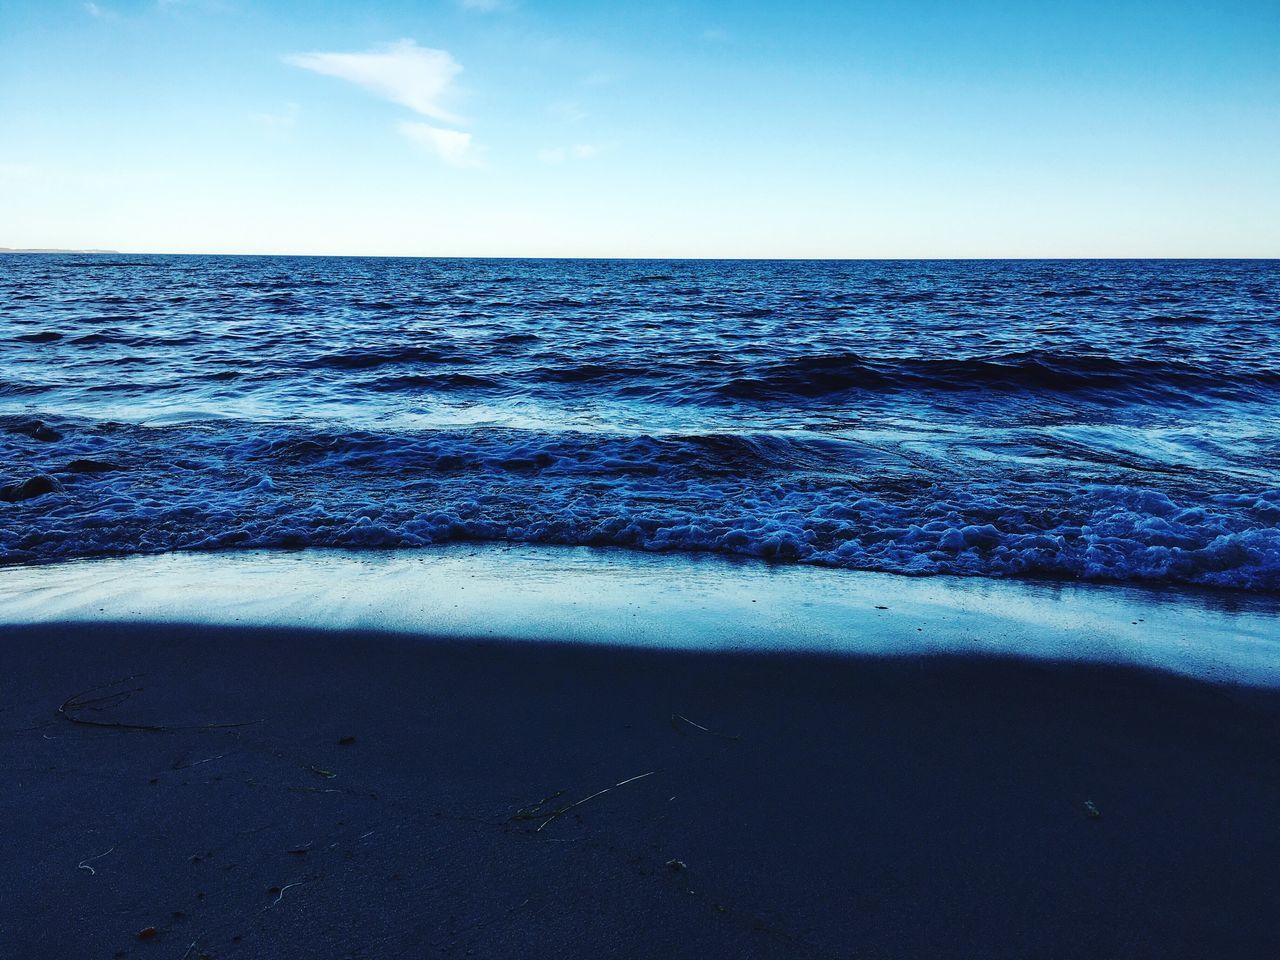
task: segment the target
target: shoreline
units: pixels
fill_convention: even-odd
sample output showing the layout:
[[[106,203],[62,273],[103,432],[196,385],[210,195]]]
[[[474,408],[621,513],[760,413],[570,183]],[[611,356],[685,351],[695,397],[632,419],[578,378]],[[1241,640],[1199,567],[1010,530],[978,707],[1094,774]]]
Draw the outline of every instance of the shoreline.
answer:
[[[409,551],[314,550],[159,554],[8,568],[0,572],[0,625],[129,621],[387,632],[456,639],[499,639],[626,647],[890,656],[954,655],[1127,665],[1231,684],[1280,687],[1280,598],[1181,589],[932,576],[918,577],[594,548],[448,545]]]

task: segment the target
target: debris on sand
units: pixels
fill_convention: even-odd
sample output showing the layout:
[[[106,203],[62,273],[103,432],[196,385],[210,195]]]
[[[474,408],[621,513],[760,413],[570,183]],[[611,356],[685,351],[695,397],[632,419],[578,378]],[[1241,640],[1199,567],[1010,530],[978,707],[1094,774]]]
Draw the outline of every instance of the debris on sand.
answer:
[[[310,882],[310,877],[305,879],[289,883],[282,886],[274,886],[268,889],[268,893],[274,896],[274,900],[263,910],[270,909],[279,904],[282,900],[286,891],[294,887]]]
[[[101,854],[82,860],[77,866],[78,869],[87,871],[91,876],[96,875],[96,871],[90,864],[95,861],[104,858],[115,850],[114,846]]]
[[[535,832],[540,832],[549,824],[567,812],[617,788],[651,776],[658,771],[654,770],[621,781],[594,793],[580,800],[555,810],[546,820],[541,823]]]
[[[534,820],[546,814],[545,805],[565,794],[565,790],[559,790],[540,800],[517,811],[510,819],[516,821]]]
[[[687,735],[686,731],[682,725],[686,725],[709,735],[726,739],[737,741],[741,739],[740,735],[729,734],[714,730],[695,722],[680,714],[672,713],[670,719],[671,725],[676,732],[682,735]]]

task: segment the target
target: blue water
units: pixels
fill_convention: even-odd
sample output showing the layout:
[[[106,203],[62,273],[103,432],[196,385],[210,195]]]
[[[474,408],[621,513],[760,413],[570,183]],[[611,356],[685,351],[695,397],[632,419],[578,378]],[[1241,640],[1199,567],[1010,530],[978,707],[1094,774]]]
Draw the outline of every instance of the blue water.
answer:
[[[511,541],[722,553],[838,567],[914,573],[1188,583],[1280,591],[1280,261],[847,262],[552,261],[0,255],[0,559],[11,563],[180,549],[323,546],[405,548],[448,541]]]

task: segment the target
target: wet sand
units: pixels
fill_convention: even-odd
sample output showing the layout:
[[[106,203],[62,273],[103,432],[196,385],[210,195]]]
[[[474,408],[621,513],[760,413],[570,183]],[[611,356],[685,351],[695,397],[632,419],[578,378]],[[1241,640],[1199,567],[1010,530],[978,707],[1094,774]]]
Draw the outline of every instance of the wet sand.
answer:
[[[0,708],[0,800],[7,835],[0,849],[0,955],[26,957],[913,957],[1267,957],[1280,955],[1280,828],[1280,694],[1271,683],[1227,683],[1127,665],[945,651],[939,646],[888,656],[851,643],[851,652],[679,648],[439,637],[337,624],[232,626],[129,619],[105,607],[97,619],[4,626]],[[880,633],[921,630],[888,596]],[[957,614],[969,630],[1002,629],[994,613]]]

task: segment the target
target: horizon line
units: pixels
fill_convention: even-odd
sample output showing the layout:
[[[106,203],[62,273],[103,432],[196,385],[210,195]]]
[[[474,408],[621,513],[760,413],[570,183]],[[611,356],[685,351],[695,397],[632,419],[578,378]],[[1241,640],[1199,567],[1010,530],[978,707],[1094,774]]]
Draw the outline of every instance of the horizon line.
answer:
[[[1280,255],[1069,255],[1047,256],[950,255],[896,256],[743,256],[683,255],[653,256],[474,254],[416,254],[209,252],[192,251],[172,252],[125,250],[102,248],[22,248],[0,247],[0,255],[43,256],[75,255],[94,256],[272,258],[313,259],[475,260],[509,261],[530,260],[569,261],[652,262],[676,261],[709,262],[983,262],[1142,261],[1170,262],[1189,261],[1265,261],[1280,260]]]

